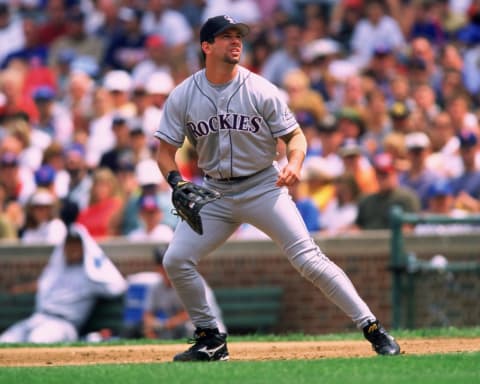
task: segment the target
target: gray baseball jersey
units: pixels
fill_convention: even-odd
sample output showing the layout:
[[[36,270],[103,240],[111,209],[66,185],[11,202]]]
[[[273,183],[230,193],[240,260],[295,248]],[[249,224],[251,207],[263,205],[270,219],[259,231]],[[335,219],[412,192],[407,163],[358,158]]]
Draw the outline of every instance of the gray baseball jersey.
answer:
[[[278,89],[268,81],[240,66],[238,76],[226,85],[218,86],[211,84],[207,79],[203,69],[184,81],[169,96],[165,105],[163,118],[155,136],[173,145],[180,147],[186,136],[196,149],[199,157],[198,165],[205,173],[213,178],[227,178],[251,175],[272,165],[276,155],[276,139],[294,130],[298,125],[293,115],[282,98]]]
[[[201,213],[204,235],[196,234],[185,221],[178,222],[173,239],[165,253],[164,266],[195,326],[201,328],[216,328],[217,320],[206,298],[203,279],[196,269],[199,260],[227,240],[242,223],[249,223],[267,234],[283,251],[294,267],[346,313],[360,327],[375,318],[361,298],[344,272],[324,255],[311,237],[299,212],[286,187],[278,187],[276,183],[280,171],[275,163],[277,138],[294,131],[299,125],[275,86],[244,68],[240,67],[237,76],[229,83],[219,86],[209,83],[203,69],[189,77],[174,90],[166,101],[163,118],[154,136],[180,148],[187,136],[196,149],[199,157],[199,166],[209,176],[204,179],[206,185],[221,192],[224,197],[203,207]]]

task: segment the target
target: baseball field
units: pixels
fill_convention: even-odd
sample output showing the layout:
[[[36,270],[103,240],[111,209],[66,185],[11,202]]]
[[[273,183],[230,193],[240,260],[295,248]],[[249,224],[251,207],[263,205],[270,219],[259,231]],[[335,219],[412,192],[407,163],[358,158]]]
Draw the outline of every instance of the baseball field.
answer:
[[[186,343],[156,343],[140,340],[132,342],[106,342],[94,344],[80,343],[72,345],[46,346],[0,346],[0,383],[16,384],[27,383],[93,383],[97,384],[146,383],[294,383],[416,383],[480,383],[480,327],[467,329],[444,329],[408,331],[396,331],[395,335],[402,347],[402,355],[395,357],[384,357],[376,356],[368,343],[355,334],[316,336],[293,335],[280,337],[270,336],[232,337],[229,343],[230,361],[226,363],[171,363],[172,356],[186,348]]]

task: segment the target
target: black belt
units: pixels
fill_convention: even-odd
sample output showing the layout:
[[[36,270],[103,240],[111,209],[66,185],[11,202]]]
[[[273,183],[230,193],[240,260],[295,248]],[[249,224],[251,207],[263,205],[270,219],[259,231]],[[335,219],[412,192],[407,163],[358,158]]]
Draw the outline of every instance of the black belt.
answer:
[[[212,180],[218,182],[240,182],[248,179],[260,173],[266,169],[262,169],[262,170],[246,176],[241,176],[225,178],[215,178],[208,175],[205,175],[205,178],[209,180]]]

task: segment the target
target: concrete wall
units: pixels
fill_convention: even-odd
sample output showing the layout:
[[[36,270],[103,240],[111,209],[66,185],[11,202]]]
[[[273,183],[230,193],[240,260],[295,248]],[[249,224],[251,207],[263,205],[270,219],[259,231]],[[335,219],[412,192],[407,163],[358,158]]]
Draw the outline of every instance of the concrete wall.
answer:
[[[297,273],[274,244],[268,241],[244,242],[230,241],[200,262],[200,270],[212,287],[224,287],[280,284],[285,290],[281,322],[276,332],[301,332],[316,334],[352,330],[356,329],[348,318],[308,282]],[[391,296],[392,277],[389,269],[390,231],[371,231],[356,235],[316,239],[323,252],[345,270],[362,296],[376,315],[388,328],[391,324]],[[447,274],[434,272],[416,275],[412,304],[416,315],[414,323],[415,327],[423,327],[443,325],[468,326],[480,324],[480,275],[476,272],[458,272]],[[4,290],[15,282],[26,281],[36,278],[46,262],[52,248],[47,246],[19,246],[15,244],[0,244],[0,289]],[[428,259],[439,253],[445,255],[449,261],[480,261],[480,237],[473,235],[451,237],[406,237],[406,249],[415,252],[419,258]],[[152,244],[133,244],[121,239],[100,243],[124,275],[152,269]],[[405,306],[402,306],[402,315],[406,318]]]

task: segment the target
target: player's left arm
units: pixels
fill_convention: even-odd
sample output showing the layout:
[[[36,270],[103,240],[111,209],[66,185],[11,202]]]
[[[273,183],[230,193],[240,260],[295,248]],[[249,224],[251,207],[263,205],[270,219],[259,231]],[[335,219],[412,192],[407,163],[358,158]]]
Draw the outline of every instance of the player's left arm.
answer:
[[[288,134],[281,137],[281,138],[286,144],[286,149],[288,162],[284,168],[280,172],[277,182],[277,186],[289,186],[294,184],[299,181],[301,170],[306,153],[307,147],[307,141],[300,127],[297,127],[296,129]]]

